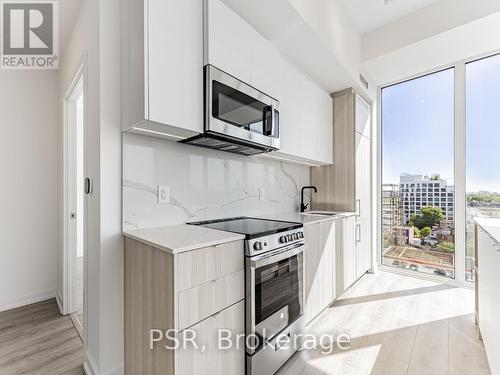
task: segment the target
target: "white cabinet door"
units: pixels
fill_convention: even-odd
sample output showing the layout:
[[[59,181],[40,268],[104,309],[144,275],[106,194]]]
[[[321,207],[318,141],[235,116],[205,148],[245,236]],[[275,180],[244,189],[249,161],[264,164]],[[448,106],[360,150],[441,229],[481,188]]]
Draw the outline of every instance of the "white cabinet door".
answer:
[[[369,219],[359,219],[356,223],[356,279],[360,278],[363,275],[371,268],[371,253],[370,249],[369,228]]]
[[[305,308],[306,324],[311,321],[333,301],[334,291],[334,263],[335,229],[333,220],[325,222],[309,224],[304,227],[305,236],[308,246],[305,252],[305,298],[304,302]]]
[[[355,127],[357,132],[370,139],[371,137],[371,106],[362,98],[358,95],[356,95],[356,120]]]
[[[199,346],[199,351],[192,345],[188,344],[186,349],[181,348],[177,350],[177,362],[176,375],[209,374],[234,375],[245,375],[245,349],[244,342],[240,342],[239,350],[235,347],[227,350],[222,350],[218,349],[218,334],[219,330],[228,330],[234,336],[240,334],[244,334],[244,301],[242,301],[206,319],[191,328],[196,334],[196,342]],[[193,336],[185,331],[181,335],[181,341],[184,334],[187,339]],[[205,345],[205,351],[200,350],[202,345]]]
[[[213,65],[223,71],[232,75],[242,81],[251,84],[252,80],[252,49],[255,31],[250,25],[219,0],[208,0],[206,12],[206,30],[205,63]]]
[[[355,218],[356,217],[352,216],[345,219],[344,223],[343,234],[343,248],[341,249],[342,253],[343,262],[341,271],[343,275],[343,290],[340,290],[343,292],[349,288],[357,279],[356,250],[356,227]]]
[[[149,68],[147,72],[148,84],[147,96],[149,105],[146,109],[148,120],[197,132],[203,132],[203,5],[202,0],[179,1],[175,0],[148,0],[149,5],[146,26],[148,40],[146,60]]]
[[[356,211],[359,218],[370,218],[370,195],[371,180],[370,165],[371,161],[370,148],[370,140],[359,133],[357,131],[355,135],[356,139],[356,167],[355,165],[356,173]]]
[[[496,374],[500,373],[500,358],[498,354],[500,351],[500,326],[497,319],[500,315],[500,300],[498,297],[498,290],[500,283],[500,278],[499,274],[500,266],[500,244],[496,243],[487,233],[480,229],[478,235],[478,271],[479,273],[478,282],[479,297],[478,295],[479,307],[479,325],[486,353],[490,361],[491,373]]]

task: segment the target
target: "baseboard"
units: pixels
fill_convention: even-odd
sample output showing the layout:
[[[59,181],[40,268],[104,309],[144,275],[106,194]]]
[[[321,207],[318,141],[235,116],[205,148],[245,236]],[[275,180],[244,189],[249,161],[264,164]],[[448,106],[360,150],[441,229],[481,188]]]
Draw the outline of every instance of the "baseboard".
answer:
[[[62,298],[58,290],[56,293],[56,301],[61,315],[64,315],[62,304]]]
[[[100,375],[124,375],[124,366],[125,365],[121,364],[107,371]]]
[[[123,375],[124,373],[124,365],[122,364],[118,365],[111,369],[100,373],[97,371],[97,367],[92,357],[88,352],[89,351],[85,351],[85,357],[83,366],[85,374],[88,375]]]
[[[96,365],[92,357],[88,352],[89,351],[85,351],[84,356],[84,361],[83,368],[86,375],[99,375],[99,374],[96,368]]]
[[[56,297],[56,292],[53,288],[52,290],[39,291],[26,294],[21,296],[17,296],[0,302],[0,312],[35,303],[50,299]]]

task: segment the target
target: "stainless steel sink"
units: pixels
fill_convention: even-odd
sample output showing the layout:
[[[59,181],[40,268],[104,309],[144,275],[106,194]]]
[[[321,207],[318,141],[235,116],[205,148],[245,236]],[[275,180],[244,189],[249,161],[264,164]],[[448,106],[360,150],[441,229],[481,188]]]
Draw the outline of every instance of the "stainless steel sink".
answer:
[[[301,214],[305,215],[324,216],[336,216],[344,213],[342,212],[324,211],[307,211],[309,212],[304,212]]]

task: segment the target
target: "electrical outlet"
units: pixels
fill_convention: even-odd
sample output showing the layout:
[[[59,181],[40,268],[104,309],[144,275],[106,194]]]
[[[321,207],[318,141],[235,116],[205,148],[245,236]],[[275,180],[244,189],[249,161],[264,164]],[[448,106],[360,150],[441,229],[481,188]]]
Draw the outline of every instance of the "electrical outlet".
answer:
[[[265,200],[265,189],[263,188],[259,188],[259,200]]]
[[[168,204],[170,201],[170,191],[169,186],[166,186],[158,185],[157,194],[158,200],[158,204]]]

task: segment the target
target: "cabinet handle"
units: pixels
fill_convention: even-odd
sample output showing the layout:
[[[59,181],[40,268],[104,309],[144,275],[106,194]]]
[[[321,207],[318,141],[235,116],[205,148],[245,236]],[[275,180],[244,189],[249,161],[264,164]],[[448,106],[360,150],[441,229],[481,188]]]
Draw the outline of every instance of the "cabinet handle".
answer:
[[[361,216],[361,201],[362,200],[358,199],[356,201],[356,216],[359,217]]]
[[[358,224],[356,226],[356,243],[360,243],[361,241],[361,226],[362,225]]]
[[[86,177],[84,181],[84,194],[86,195],[90,195],[93,191],[93,184],[91,178],[87,177]]]

